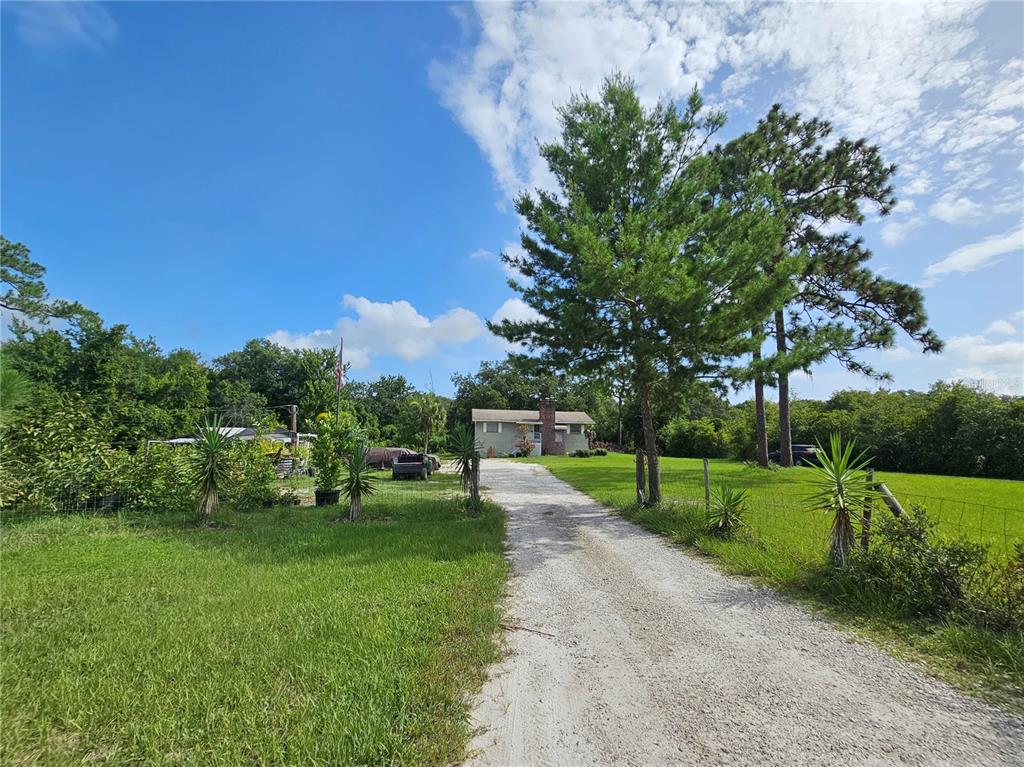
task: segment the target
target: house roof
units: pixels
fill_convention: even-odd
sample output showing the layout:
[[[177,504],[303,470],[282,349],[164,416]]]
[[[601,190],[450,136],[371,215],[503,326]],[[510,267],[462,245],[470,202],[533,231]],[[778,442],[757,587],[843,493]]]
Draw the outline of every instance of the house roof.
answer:
[[[539,410],[478,409],[474,408],[471,415],[473,422],[490,421],[540,423]],[[594,420],[586,413],[581,411],[556,411],[555,420],[556,424],[593,424]]]

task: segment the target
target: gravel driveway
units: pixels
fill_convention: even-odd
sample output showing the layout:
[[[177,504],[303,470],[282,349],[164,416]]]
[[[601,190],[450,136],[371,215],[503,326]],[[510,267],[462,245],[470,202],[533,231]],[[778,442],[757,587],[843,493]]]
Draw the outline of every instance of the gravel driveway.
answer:
[[[508,656],[496,665],[475,703],[469,765],[932,765],[1024,765],[1024,721],[960,693],[815,618],[772,593],[729,577],[613,514],[536,465],[489,459],[482,463],[482,483],[490,496],[509,511],[508,537],[514,570],[506,622],[527,629],[507,632]]]

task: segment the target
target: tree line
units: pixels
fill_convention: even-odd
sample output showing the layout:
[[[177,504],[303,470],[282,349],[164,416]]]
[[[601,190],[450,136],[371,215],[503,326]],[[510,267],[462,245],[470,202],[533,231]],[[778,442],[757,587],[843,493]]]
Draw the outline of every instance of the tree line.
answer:
[[[4,290],[0,297],[0,306],[10,312],[8,332],[0,351],[0,366],[4,379],[4,409],[9,411],[17,405],[28,415],[58,410],[70,403],[76,412],[88,414],[110,444],[133,448],[149,440],[191,435],[200,423],[215,415],[225,426],[289,427],[289,405],[298,405],[298,429],[315,432],[317,415],[337,408],[333,349],[288,349],[264,339],[253,339],[240,348],[207,361],[189,349],[162,350],[153,338],[139,338],[124,324],[107,325],[98,314],[76,303],[51,300],[44,284],[45,267],[33,260],[27,246],[0,237]],[[341,410],[354,418],[373,442],[433,449],[444,444],[448,399],[415,389],[401,374],[366,382],[349,382],[342,391]]]

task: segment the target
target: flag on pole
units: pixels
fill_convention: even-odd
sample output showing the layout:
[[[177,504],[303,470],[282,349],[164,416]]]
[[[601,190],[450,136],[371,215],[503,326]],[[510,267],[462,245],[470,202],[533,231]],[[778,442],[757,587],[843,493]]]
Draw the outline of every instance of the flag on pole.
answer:
[[[343,339],[341,339],[334,369],[334,374],[336,382],[336,392],[340,393],[340,392],[344,385],[344,369],[342,360],[343,348]]]

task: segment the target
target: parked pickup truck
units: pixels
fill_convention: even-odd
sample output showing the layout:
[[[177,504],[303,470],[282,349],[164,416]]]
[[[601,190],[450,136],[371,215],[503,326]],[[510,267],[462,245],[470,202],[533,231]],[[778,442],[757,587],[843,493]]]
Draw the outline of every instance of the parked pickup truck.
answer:
[[[415,477],[424,481],[434,470],[434,463],[430,456],[422,453],[409,453],[402,455],[396,456],[392,464],[392,479],[399,479]]]

